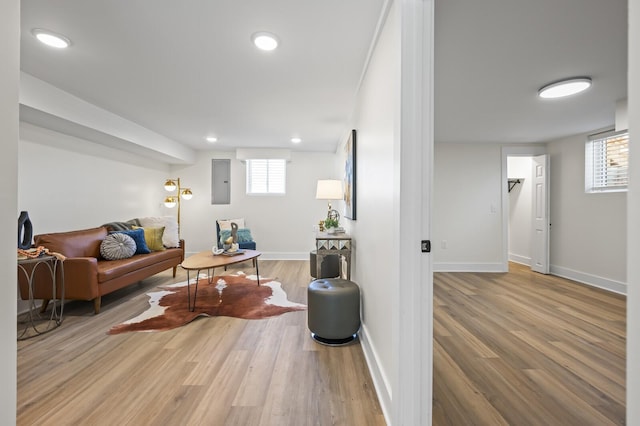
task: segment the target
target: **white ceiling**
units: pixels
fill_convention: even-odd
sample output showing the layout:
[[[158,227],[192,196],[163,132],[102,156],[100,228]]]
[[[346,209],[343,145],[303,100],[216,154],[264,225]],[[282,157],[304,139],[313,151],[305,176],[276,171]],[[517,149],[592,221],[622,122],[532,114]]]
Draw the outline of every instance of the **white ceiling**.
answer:
[[[21,70],[94,105],[137,124],[173,142],[196,150],[270,147],[332,152],[347,133],[358,87],[385,0],[326,0],[315,2],[303,0],[195,0],[184,2],[169,0],[139,0],[123,2],[91,0],[22,0]],[[610,126],[614,123],[615,101],[626,98],[627,0],[544,0],[515,2],[508,0],[436,0],[435,99],[435,124],[436,142],[538,142]],[[594,85],[588,92],[566,100],[542,101],[536,97],[537,89],[547,83],[567,76],[592,76]],[[41,46],[29,32],[39,26],[65,34],[74,44],[63,52]],[[261,52],[254,48],[249,39],[255,31],[269,31],[278,35],[282,45],[274,52]],[[22,108],[22,120],[50,126],[52,116]],[[215,146],[203,140],[207,134],[219,137]],[[304,139],[298,146],[289,141],[294,135]],[[58,124],[55,129],[64,132],[65,125]]]

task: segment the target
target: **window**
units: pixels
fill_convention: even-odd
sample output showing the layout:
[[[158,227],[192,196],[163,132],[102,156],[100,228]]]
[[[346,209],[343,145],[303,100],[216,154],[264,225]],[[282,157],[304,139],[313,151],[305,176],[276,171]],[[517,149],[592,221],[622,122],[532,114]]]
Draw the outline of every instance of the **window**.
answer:
[[[246,162],[246,179],[247,185],[246,190],[247,194],[285,194],[286,170],[286,160],[282,159],[248,159]]]
[[[610,132],[590,136],[586,142],[585,157],[585,191],[589,193],[600,192],[626,191],[628,183],[628,131],[621,132]]]

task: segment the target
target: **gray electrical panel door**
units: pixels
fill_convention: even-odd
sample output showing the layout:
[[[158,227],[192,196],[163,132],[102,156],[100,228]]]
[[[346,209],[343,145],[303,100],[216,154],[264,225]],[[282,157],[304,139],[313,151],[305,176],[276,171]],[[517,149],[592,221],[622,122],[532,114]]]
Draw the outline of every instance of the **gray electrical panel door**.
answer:
[[[211,196],[211,204],[230,204],[230,159],[212,159],[212,173]]]

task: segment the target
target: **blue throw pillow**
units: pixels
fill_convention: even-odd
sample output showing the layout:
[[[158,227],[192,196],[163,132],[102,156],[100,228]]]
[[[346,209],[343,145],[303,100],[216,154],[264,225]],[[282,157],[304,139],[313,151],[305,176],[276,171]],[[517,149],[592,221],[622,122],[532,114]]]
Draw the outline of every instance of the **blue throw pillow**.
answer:
[[[115,231],[110,233],[120,233],[128,235],[133,239],[136,244],[136,250],[135,254],[147,254],[152,252],[147,246],[144,234],[144,230],[141,228],[133,230]]]

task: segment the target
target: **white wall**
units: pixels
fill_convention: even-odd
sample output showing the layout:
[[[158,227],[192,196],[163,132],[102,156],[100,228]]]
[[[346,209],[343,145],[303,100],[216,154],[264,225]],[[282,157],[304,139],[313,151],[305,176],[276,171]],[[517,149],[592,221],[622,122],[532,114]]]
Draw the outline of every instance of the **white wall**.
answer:
[[[627,218],[628,226],[627,232],[628,238],[627,269],[628,273],[627,316],[627,368],[626,423],[631,426],[640,424],[640,395],[640,261],[640,223],[638,219],[640,215],[640,147],[635,143],[630,143],[630,185],[628,195],[628,214]],[[640,136],[640,0],[629,0],[629,36],[628,57],[629,63],[628,114],[629,128],[631,140],[636,139]]]
[[[501,146],[497,144],[452,144],[436,143],[434,155],[435,170],[434,175],[433,229],[434,271],[502,271],[502,227],[501,190],[503,184],[501,174]]]
[[[341,177],[335,168],[336,154],[326,153],[292,153],[292,160],[287,166],[287,194],[283,196],[246,196],[245,191],[245,166],[231,153],[200,152],[196,163],[188,166],[169,166],[79,139],[23,123],[19,156],[18,211],[27,210],[34,225],[34,234],[72,230],[98,226],[111,221],[125,221],[136,217],[166,215],[177,215],[177,208],[167,209],[162,202],[167,194],[163,187],[165,179],[180,177],[183,187],[190,187],[194,194],[193,199],[181,202],[181,236],[185,239],[187,254],[210,249],[215,241],[215,219],[244,217],[265,258],[308,259],[309,252],[314,246],[315,233],[313,228],[326,214],[326,201],[314,199],[317,179]],[[232,158],[232,192],[230,205],[211,205],[211,158]],[[61,185],[52,184],[52,178]]]
[[[51,131],[22,124],[18,164],[18,211],[28,211],[33,224],[34,234],[68,231],[99,226],[107,222],[128,220],[137,217],[162,215],[161,203],[164,198],[163,183],[168,174],[168,166],[139,159],[140,165],[133,164],[135,156]],[[126,156],[127,162],[122,162]]]
[[[627,236],[626,201],[627,194],[623,192],[588,194],[584,192],[585,160],[584,150],[587,134],[582,134],[551,142],[547,146],[547,151],[550,156],[551,178],[550,194],[551,214],[550,255],[550,269],[551,273],[621,292],[626,292],[626,240]]]
[[[291,161],[287,163],[287,181],[286,194],[282,196],[259,196],[246,194],[246,164],[235,159],[235,153],[210,151],[198,153],[196,163],[192,165],[172,167],[172,177],[180,177],[183,186],[192,188],[194,195],[191,200],[182,202],[181,216],[182,236],[186,242],[186,250],[190,253],[211,249],[215,241],[215,220],[220,219],[245,218],[245,225],[251,232],[264,259],[309,259],[309,252],[315,247],[315,233],[314,228],[320,220],[326,217],[327,201],[315,199],[317,179],[338,179],[342,177],[336,170],[337,155],[332,153],[306,152],[291,152]],[[231,159],[231,203],[227,205],[211,205],[211,167],[212,159],[226,159]],[[340,208],[340,203],[333,203],[334,208]]]
[[[531,265],[531,244],[532,222],[532,158],[525,156],[519,157],[511,156],[507,158],[508,178],[519,179],[520,183],[515,185],[508,194],[509,199],[508,250],[509,260],[527,265]]]
[[[626,193],[584,194],[584,150],[585,134],[547,143],[547,151],[550,156],[551,178],[550,192],[551,214],[550,253],[551,273],[619,292],[626,292]],[[501,213],[492,213],[493,204],[499,205],[501,186],[500,144],[448,144],[436,143],[435,154],[433,247],[434,246],[434,269],[442,271],[500,271],[502,246]],[[444,240],[448,248],[442,249]]]
[[[0,68],[0,134],[2,138],[2,154],[0,158],[0,173],[3,189],[0,193],[0,231],[3,235],[16,237],[17,221],[17,172],[18,138],[19,47],[20,33],[20,1],[5,1],[0,3]],[[15,301],[17,293],[15,256],[17,243],[16,239],[8,237],[2,239],[0,246],[0,281],[4,284],[0,301],[0,339],[2,343],[0,351],[1,366],[0,375],[0,425],[13,425],[16,421],[16,368],[17,364],[16,321],[17,311]]]
[[[390,253],[394,239],[394,206],[397,202],[397,187],[392,176],[397,167],[394,157],[395,129],[398,106],[399,78],[399,32],[397,11],[394,6],[390,12],[377,44],[359,93],[353,124],[357,132],[357,220],[346,222],[354,239],[354,254],[351,279],[360,285],[362,296],[362,332],[364,349],[369,358],[369,362],[381,402],[389,420],[392,389],[393,361],[392,334],[392,310],[398,308],[392,305],[391,294],[393,286],[399,285],[393,278],[398,276],[398,267],[391,259]]]

